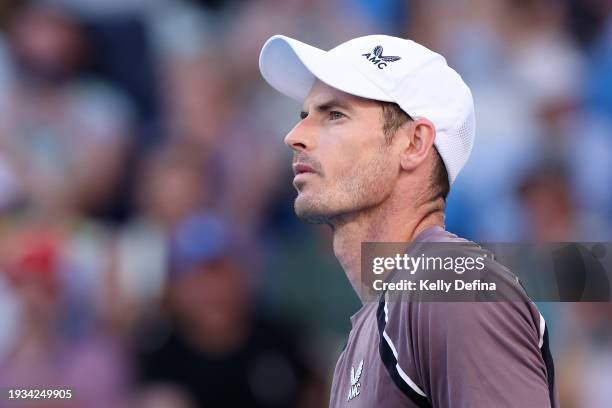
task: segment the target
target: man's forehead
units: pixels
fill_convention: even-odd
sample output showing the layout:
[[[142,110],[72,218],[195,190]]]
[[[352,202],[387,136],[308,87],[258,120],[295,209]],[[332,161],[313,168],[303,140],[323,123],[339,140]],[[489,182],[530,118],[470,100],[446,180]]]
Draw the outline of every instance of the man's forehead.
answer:
[[[303,105],[303,109],[306,111],[311,105],[315,106],[327,103],[330,101],[334,101],[341,102],[348,105],[361,105],[375,103],[375,101],[370,100],[347,93],[332,87],[318,80],[316,80],[305,99]]]

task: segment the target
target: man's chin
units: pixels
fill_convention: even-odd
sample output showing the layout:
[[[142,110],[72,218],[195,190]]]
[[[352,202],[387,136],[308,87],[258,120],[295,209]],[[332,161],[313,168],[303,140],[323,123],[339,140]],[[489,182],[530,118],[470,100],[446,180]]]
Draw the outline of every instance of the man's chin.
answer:
[[[295,201],[294,205],[294,209],[296,214],[301,220],[309,223],[318,224],[330,224],[331,216],[328,211],[322,210],[319,205],[317,205],[301,195],[298,195]]]

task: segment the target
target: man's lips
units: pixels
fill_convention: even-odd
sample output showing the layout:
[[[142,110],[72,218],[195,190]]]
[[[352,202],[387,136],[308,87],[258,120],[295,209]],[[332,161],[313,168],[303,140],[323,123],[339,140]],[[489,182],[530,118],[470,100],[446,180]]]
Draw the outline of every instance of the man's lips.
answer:
[[[293,171],[295,176],[306,173],[316,173],[316,171],[310,166],[306,164],[298,163],[297,163],[293,165]]]

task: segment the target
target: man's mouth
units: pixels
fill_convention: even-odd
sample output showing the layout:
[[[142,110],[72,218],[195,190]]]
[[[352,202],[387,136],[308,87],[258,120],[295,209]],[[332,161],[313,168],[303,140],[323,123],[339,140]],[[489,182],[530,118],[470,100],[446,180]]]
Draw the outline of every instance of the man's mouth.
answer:
[[[295,176],[306,173],[316,173],[316,171],[310,166],[305,164],[297,163],[293,165],[293,171]]]

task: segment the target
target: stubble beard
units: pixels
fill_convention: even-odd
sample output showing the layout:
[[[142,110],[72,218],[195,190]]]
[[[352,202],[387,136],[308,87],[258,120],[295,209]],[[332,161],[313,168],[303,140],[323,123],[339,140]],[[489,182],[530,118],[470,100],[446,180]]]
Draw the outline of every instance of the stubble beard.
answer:
[[[321,192],[307,196],[298,195],[294,204],[294,209],[298,218],[306,222],[316,224],[326,224],[332,227],[362,212],[378,206],[391,195],[391,171],[387,162],[386,150],[383,150],[364,166],[355,168],[340,177],[335,186],[324,186]]]

